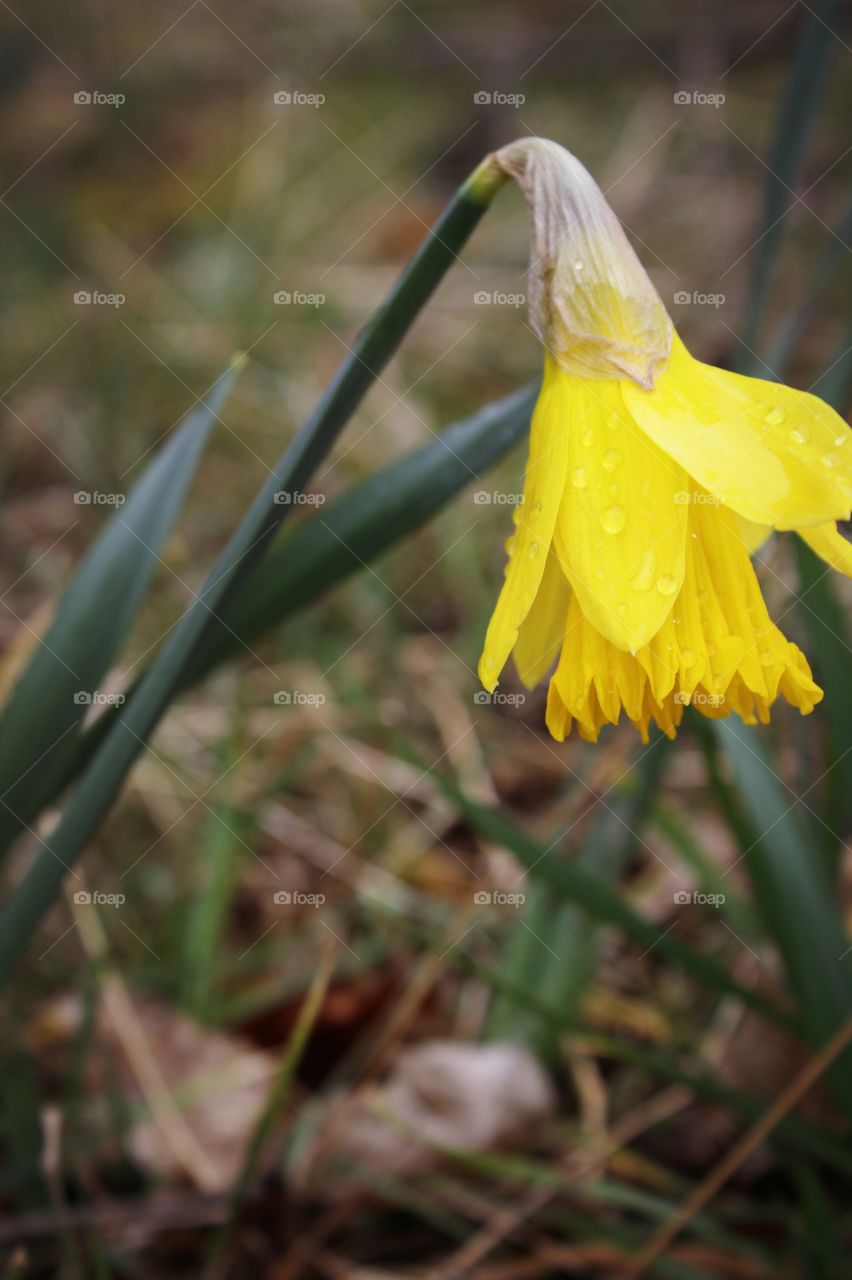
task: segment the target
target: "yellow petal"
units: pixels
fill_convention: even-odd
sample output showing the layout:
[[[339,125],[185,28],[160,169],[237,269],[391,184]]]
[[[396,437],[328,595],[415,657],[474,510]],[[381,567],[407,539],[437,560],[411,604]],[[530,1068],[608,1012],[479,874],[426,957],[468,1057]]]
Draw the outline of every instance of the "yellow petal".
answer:
[[[633,655],[615,647],[592,626],[573,595],[570,602],[561,657],[550,684],[546,722],[554,737],[562,741],[576,723],[582,737],[595,742],[603,725],[618,722],[622,710],[646,740],[651,719],[666,733],[674,737],[685,706],[691,703],[701,714],[717,720],[735,712],[747,723],[769,722],[771,705],[780,695],[806,715],[822,697],[802,653],[771,621],[733,513],[718,504],[690,503],[686,567],[683,586],[672,611],[650,642]]]
[[[767,541],[771,537],[773,530],[771,526],[755,523],[735,513],[736,524],[743,542],[750,555],[754,555]]]
[[[529,458],[526,471],[523,504],[514,511],[515,531],[510,541],[510,555],[504,584],[488,628],[478,669],[481,682],[487,690],[494,691],[500,673],[515,645],[519,629],[533,606],[543,576],[564,487],[567,467],[567,451],[565,445],[568,424],[561,412],[561,400],[552,369],[546,365],[544,382],[531,425]]]
[[[555,553],[552,548],[548,554],[538,594],[526,618],[520,627],[513,655],[520,678],[527,688],[532,688],[544,679],[559,655],[564,634],[571,588]]]
[[[651,440],[685,468],[697,482],[746,519],[780,529],[793,529],[848,518],[852,501],[852,433],[839,415],[816,396],[775,383],[720,370],[694,360],[675,334],[669,366],[658,377],[654,391],[646,392],[632,383],[624,383],[624,399],[632,415]]]
[[[817,555],[839,572],[852,577],[852,543],[839,533],[835,524],[825,524],[817,527],[799,530],[800,535]]]
[[[556,530],[556,548],[582,611],[595,628],[618,648],[634,651],[650,641],[670,611],[683,580],[689,489],[688,475],[649,440],[625,412],[622,390],[627,382],[582,380],[560,372],[552,406],[570,425],[567,438],[568,482]]]

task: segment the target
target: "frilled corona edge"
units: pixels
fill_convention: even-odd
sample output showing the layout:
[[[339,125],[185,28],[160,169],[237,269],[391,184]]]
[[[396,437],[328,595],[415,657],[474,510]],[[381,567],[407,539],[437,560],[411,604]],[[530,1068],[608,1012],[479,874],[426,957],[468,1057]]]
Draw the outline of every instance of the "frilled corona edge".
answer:
[[[673,330],[653,315],[661,304],[601,194],[582,166],[555,144],[531,140],[496,154],[517,171],[533,210],[534,246],[545,255],[531,289],[534,319],[557,317],[559,352],[548,343],[542,392],[533,418],[523,504],[515,511],[505,582],[487,633],[478,673],[491,691],[511,653],[523,681],[531,687],[551,673],[547,712],[548,729],[561,741],[576,722],[581,735],[592,740],[623,711],[646,739],[651,720],[672,736],[688,704],[714,719],[736,711],[747,723],[766,720],[778,695],[808,714],[822,696],[803,654],[770,619],[749,555],[776,529],[794,529],[835,569],[852,575],[852,546],[837,530],[836,521],[848,519],[852,497],[852,433],[839,415],[817,397],[778,384],[721,371],[693,359]],[[582,260],[596,277],[590,302],[576,281],[566,290],[564,265],[551,272],[562,228],[581,261],[579,245],[596,245]],[[593,360],[588,342],[590,325],[597,326]],[[607,306],[599,305],[604,284],[611,286]],[[640,350],[647,340],[643,378]]]

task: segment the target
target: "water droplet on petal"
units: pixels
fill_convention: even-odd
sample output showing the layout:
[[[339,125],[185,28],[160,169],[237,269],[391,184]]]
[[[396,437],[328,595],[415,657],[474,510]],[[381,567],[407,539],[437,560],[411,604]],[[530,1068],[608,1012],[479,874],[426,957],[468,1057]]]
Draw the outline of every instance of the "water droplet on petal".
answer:
[[[795,444],[799,445],[806,444],[808,437],[808,431],[802,428],[792,428],[789,433],[790,438]]]
[[[773,664],[774,658],[772,652],[768,649],[760,652],[759,659],[762,666],[767,667]]]
[[[582,467],[577,467],[571,473],[571,482],[575,488],[582,489],[586,487],[588,480],[586,469]]]
[[[579,272],[584,269],[584,264],[582,260],[579,259],[574,262],[574,267],[575,271]]]
[[[785,410],[780,406],[774,406],[766,413],[766,421],[771,425],[778,425],[785,420]]]
[[[822,456],[821,460],[824,466],[828,468],[833,468],[836,464],[836,460],[832,454],[826,454]]]
[[[585,431],[582,437],[582,442],[584,446],[589,447],[594,443],[595,436],[593,431],[589,429]]]
[[[600,520],[602,526],[605,531],[610,534],[617,534],[625,527],[626,519],[624,510],[619,506],[613,506],[606,509],[602,514]]]
[[[847,434],[842,434],[835,437],[834,442],[835,447],[839,448],[845,445],[849,437],[849,433],[845,433]]]
[[[689,667],[695,664],[696,656],[693,650],[687,648],[681,651],[681,660],[684,667]]]
[[[657,579],[657,589],[662,595],[666,596],[674,594],[678,588],[678,583],[676,578],[670,575],[664,575]]]
[[[620,419],[618,414],[612,411],[607,418],[607,425],[609,429],[617,429],[620,425]]]
[[[614,471],[620,464],[623,460],[622,455],[616,450],[610,450],[603,456],[603,465],[605,469],[610,472]]]
[[[543,502],[539,499],[535,504],[535,509],[537,513],[541,512],[543,508]]]
[[[603,581],[605,577],[605,572],[601,569],[596,570],[596,578],[601,581]]]
[[[529,558],[534,559],[538,554],[540,550],[540,542],[534,541],[530,544],[528,552]]]

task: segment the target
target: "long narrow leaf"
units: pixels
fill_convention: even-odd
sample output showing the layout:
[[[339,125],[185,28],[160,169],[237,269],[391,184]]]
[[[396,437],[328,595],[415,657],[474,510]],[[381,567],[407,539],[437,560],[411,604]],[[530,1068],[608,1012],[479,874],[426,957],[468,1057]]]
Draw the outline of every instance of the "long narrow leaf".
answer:
[[[851,950],[825,865],[816,854],[799,814],[798,799],[783,786],[771,764],[761,739],[734,717],[711,725],[730,762],[753,830],[741,862],[753,885],[757,905],[783,958],[790,986],[799,1008],[801,1022],[816,1045],[824,1043],[852,1013]],[[845,1053],[829,1075],[838,1097],[852,1120],[852,1051]]]
[[[105,735],[58,823],[0,916],[0,980],[7,980],[40,922],[59,891],[64,876],[104,818],[140,752],[181,684],[182,675],[215,619],[265,552],[291,505],[279,499],[303,489],[448,268],[482,216],[492,193],[476,181],[460,188],[370,324],[362,331],[312,415],[279,461],[213,567],[199,596],[194,600],[157,655],[136,692]]]
[[[238,363],[218,378],[209,393],[149,463],[124,504],[118,505],[64,592],[54,618],[0,712],[0,850],[51,796],[73,757],[77,729],[102,678],[116,656],[143,599],[159,560],[159,553],[178,516],[218,413],[235,380]]]

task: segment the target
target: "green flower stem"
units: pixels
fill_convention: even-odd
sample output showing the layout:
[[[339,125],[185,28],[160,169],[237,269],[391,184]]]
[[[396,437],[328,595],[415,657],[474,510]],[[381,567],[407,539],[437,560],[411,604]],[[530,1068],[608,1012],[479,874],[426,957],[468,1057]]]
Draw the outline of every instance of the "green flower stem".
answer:
[[[486,160],[458,191],[373,318],[358,337],[311,416],[289,446],[214,565],[201,592],[178,623],[146,673],[131,702],[126,705],[97,750],[53,833],[43,843],[29,871],[0,913],[0,982],[8,980],[25,948],[60,889],[64,877],[102,821],[134,763],[175,694],[194,653],[243,580],[262,557],[291,506],[275,502],[276,493],[303,489],[391,356],[478,223],[501,182],[493,164]]]

